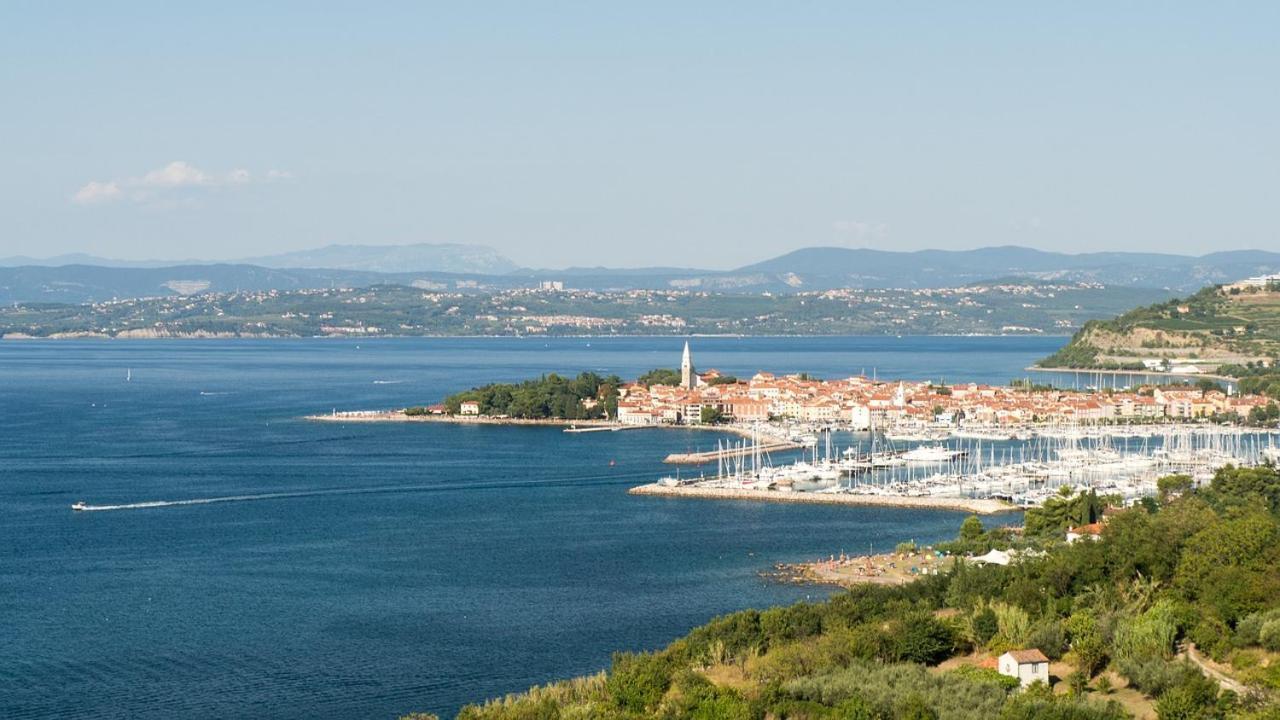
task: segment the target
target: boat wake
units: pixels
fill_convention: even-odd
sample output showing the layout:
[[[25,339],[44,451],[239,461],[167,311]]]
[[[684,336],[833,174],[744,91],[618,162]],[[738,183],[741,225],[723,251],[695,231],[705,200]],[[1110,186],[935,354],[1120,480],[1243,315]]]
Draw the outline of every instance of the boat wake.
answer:
[[[379,385],[387,385],[400,384],[404,382],[403,380],[374,380],[372,384]]]
[[[175,500],[161,500],[105,505],[92,505],[82,502],[75,503],[70,507],[77,512],[97,512],[152,509],[224,503],[280,500],[327,496],[438,492],[518,488],[523,487],[564,487],[609,484],[629,484],[639,477],[648,477],[652,473],[623,473],[613,472],[608,474],[549,480],[515,481],[400,486],[382,486],[359,488],[346,488],[254,494]]]

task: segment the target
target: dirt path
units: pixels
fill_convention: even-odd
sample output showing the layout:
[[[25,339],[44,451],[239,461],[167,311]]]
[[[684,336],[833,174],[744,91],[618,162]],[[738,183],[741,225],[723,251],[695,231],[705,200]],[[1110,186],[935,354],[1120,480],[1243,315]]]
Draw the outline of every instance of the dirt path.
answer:
[[[1205,659],[1198,651],[1193,643],[1187,643],[1185,650],[1181,654],[1198,667],[1209,677],[1218,682],[1222,689],[1232,691],[1242,696],[1247,693],[1247,686],[1232,678],[1217,668],[1213,662]]]

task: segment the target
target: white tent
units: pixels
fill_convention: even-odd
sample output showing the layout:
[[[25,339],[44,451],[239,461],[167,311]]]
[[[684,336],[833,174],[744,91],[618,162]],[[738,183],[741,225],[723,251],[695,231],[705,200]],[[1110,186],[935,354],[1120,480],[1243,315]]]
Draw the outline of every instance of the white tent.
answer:
[[[1009,553],[993,549],[984,555],[973,558],[973,562],[984,564],[995,564],[1005,566],[1010,563],[1011,557]]]

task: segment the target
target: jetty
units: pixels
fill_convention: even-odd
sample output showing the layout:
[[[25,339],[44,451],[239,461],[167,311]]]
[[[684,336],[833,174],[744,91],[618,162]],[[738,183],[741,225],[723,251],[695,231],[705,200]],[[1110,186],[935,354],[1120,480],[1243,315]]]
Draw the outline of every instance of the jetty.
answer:
[[[993,498],[981,498],[833,493],[796,492],[759,489],[725,488],[686,485],[670,486],[653,483],[630,488],[627,492],[632,495],[721,500],[758,501],[855,506],[907,508],[956,511],[987,515],[1018,511],[1018,506]]]
[[[701,452],[673,453],[668,455],[663,462],[670,464],[706,464],[729,458],[743,458],[748,457],[754,452],[766,453],[806,448],[806,445],[789,440],[778,440],[773,442],[762,443],[757,446],[746,445]]]

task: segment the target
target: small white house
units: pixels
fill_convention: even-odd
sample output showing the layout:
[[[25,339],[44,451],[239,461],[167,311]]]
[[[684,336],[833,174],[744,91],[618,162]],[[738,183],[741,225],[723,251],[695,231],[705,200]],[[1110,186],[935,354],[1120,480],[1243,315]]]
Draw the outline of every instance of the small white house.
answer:
[[[480,410],[478,402],[474,401],[465,401],[460,404],[460,414],[465,415],[478,415]]]
[[[1000,674],[1019,679],[1022,687],[1026,687],[1038,680],[1049,685],[1049,659],[1039,649],[1011,650],[998,657],[998,670]]]

